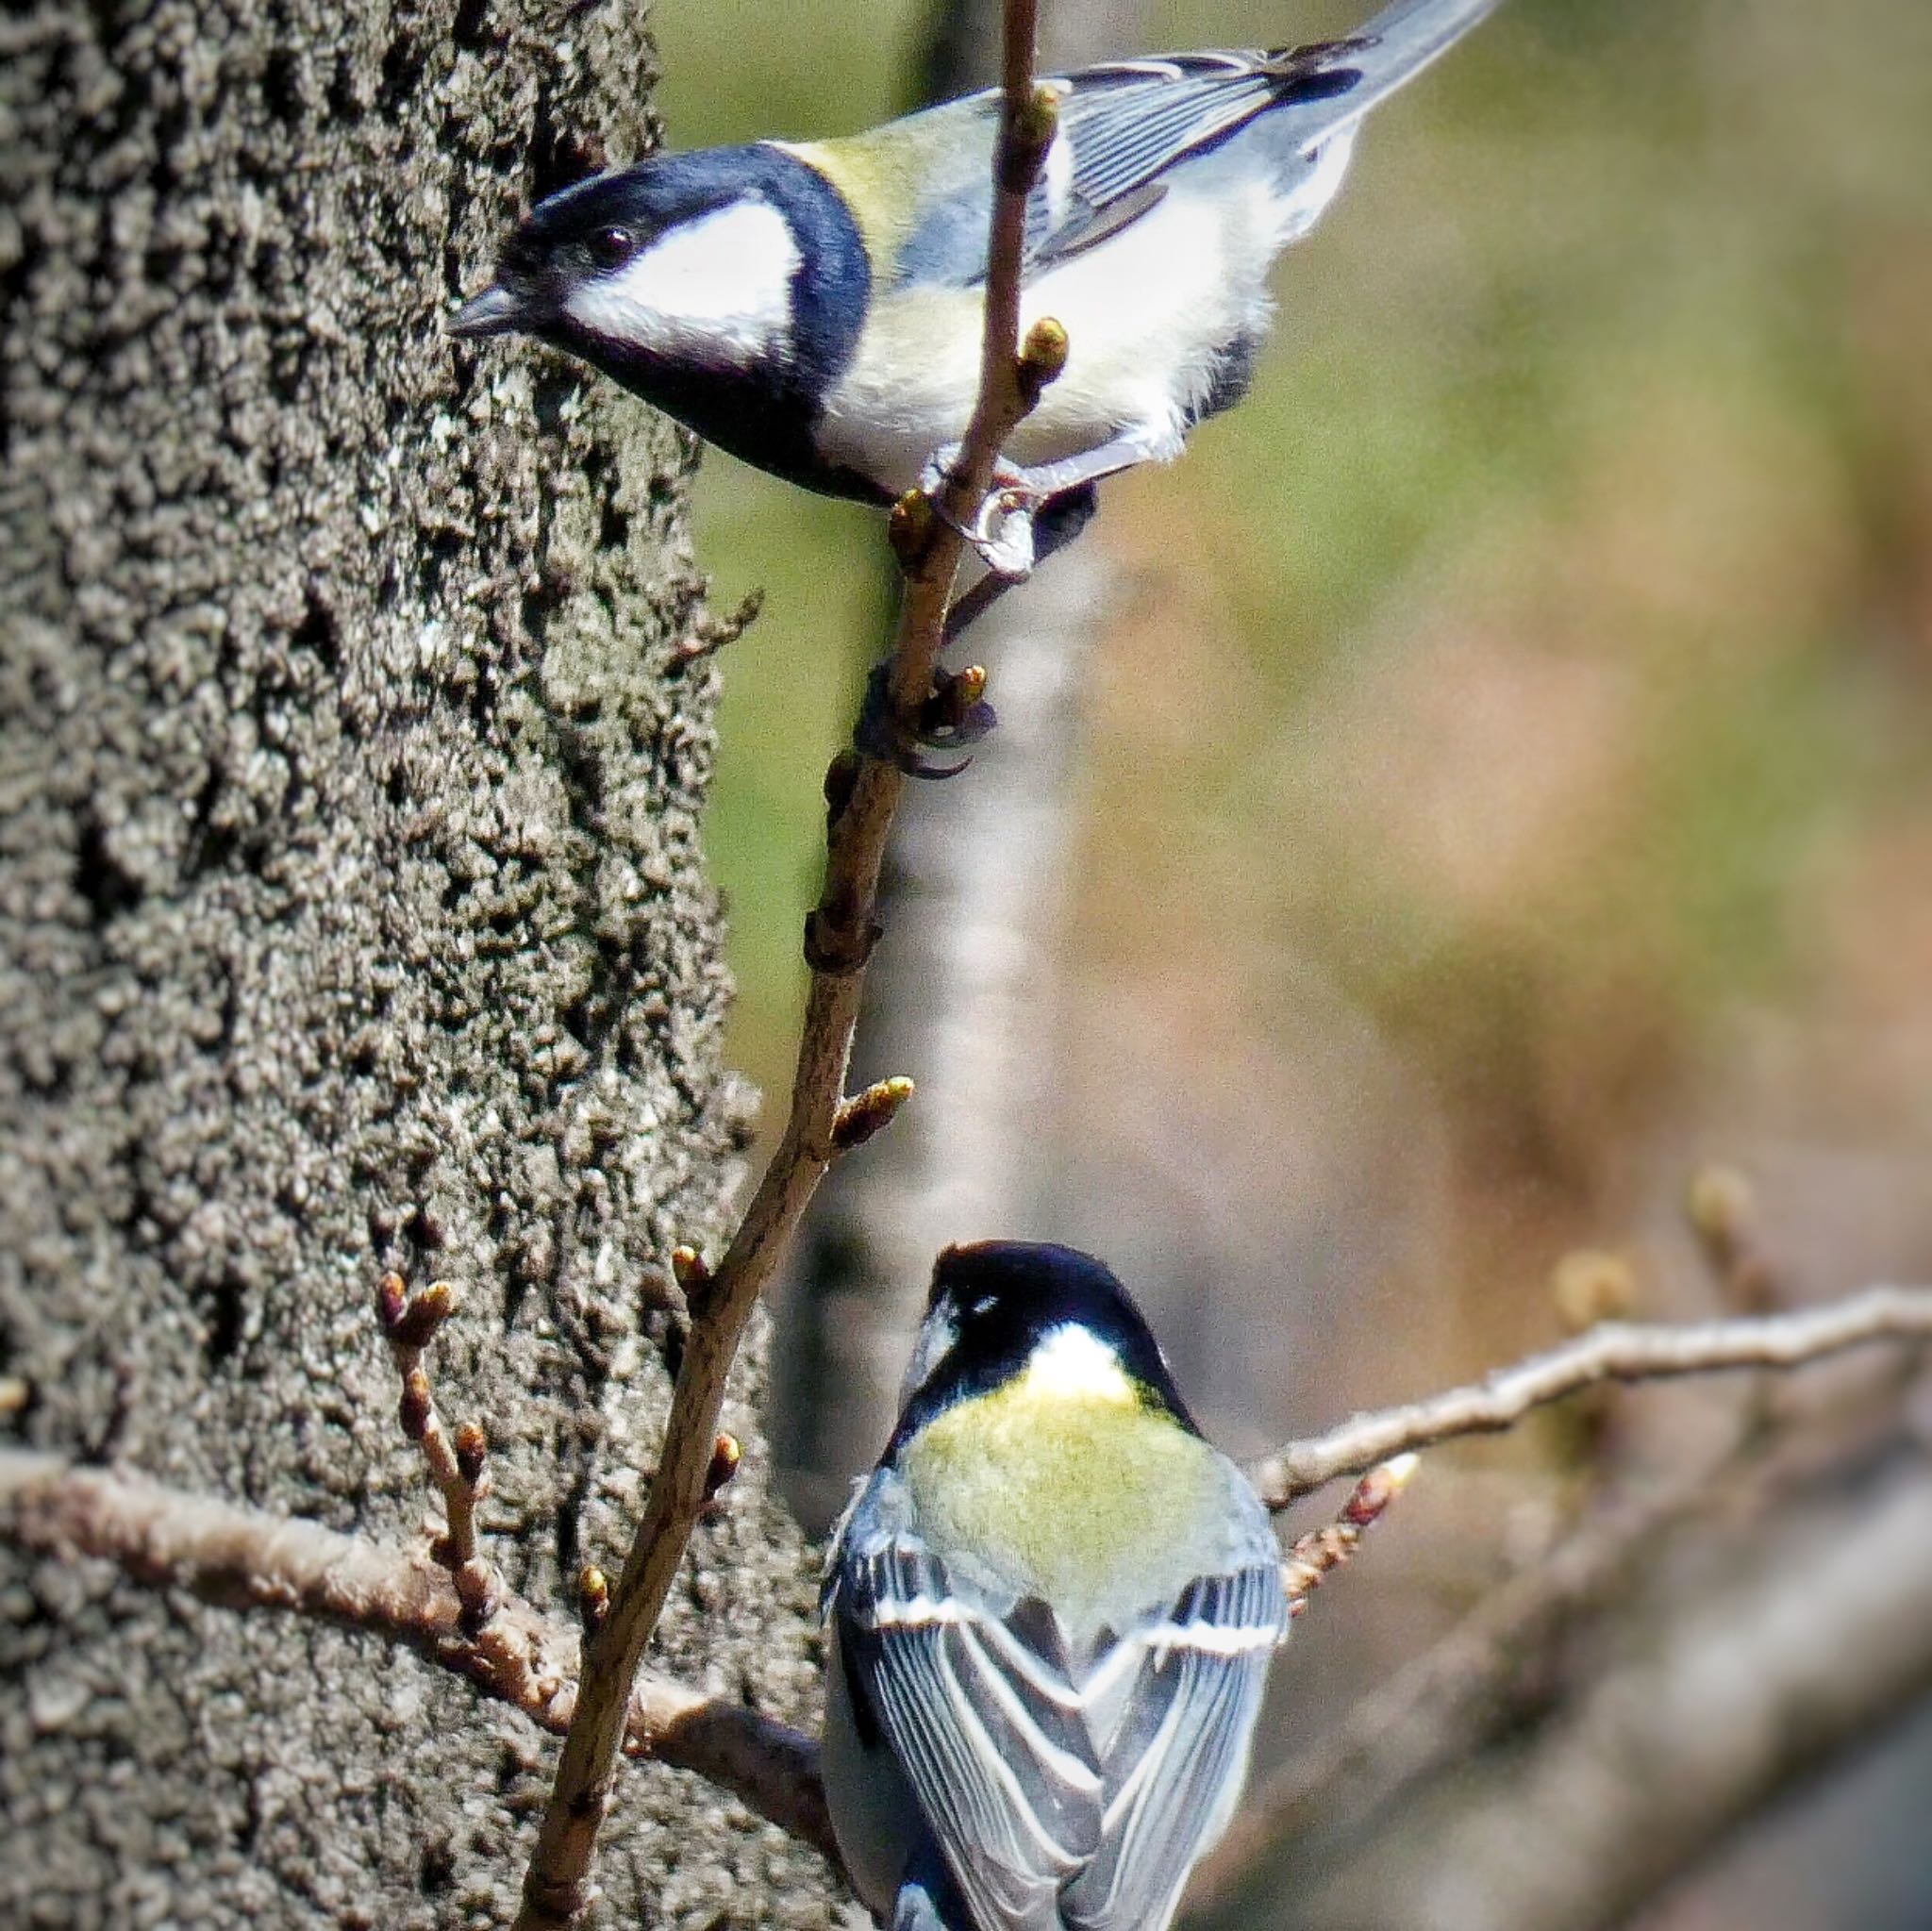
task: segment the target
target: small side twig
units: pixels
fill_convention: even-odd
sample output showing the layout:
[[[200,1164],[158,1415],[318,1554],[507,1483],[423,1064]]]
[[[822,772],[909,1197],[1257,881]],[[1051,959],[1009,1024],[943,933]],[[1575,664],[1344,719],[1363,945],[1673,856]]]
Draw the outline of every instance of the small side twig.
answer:
[[[526,1874],[515,1931],[563,1931],[588,1903],[597,1833],[610,1798],[632,1683],[704,1506],[727,1377],[748,1321],[823,1174],[841,1147],[838,1128],[874,1117],[865,1097],[848,1104],[843,1093],[865,967],[878,934],[875,907],[887,839],[907,777],[891,760],[845,753],[827,774],[827,849],[823,894],[806,924],[805,956],[811,974],[788,1117],[779,1143],[724,1255],[701,1281],[683,1282],[691,1318],[656,1475],[605,1615],[588,1636],[580,1696]],[[1036,0],[1006,0],[1004,85],[987,287],[980,394],[958,463],[936,507],[915,491],[894,508],[891,534],[906,577],[887,681],[893,714],[914,718],[931,692],[963,540],[990,487],[1000,450],[1065,358],[1066,339],[1056,324],[1037,323],[1024,347],[1017,339],[1027,194],[1054,133],[1055,96],[1032,83]]]
[[[1735,1525],[1791,1506],[1794,1495],[1851,1465],[1873,1465],[1903,1441],[1896,1388],[1889,1401],[1862,1402],[1851,1425],[1773,1447],[1749,1427],[1708,1465],[1675,1471],[1664,1484],[1603,1499],[1593,1513],[1545,1556],[1492,1588],[1449,1630],[1366,1690],[1336,1725],[1251,1790],[1239,1819],[1190,1884],[1187,1910],[1206,1923],[1228,1922],[1232,1907],[1285,1846],[1311,1845],[1330,1832],[1345,1839],[1368,1816],[1385,1811],[1424,1780],[1469,1755],[1514,1720],[1521,1685],[1547,1668],[1554,1647],[1579,1618],[1612,1610],[1657,1571],[1665,1545],[1690,1527],[1701,1531],[1718,1514]]]
[[[765,593],[762,589],[755,589],[744,596],[729,615],[722,617],[708,612],[699,617],[691,633],[675,645],[672,654],[672,664],[681,667],[696,662],[738,640],[757,619],[763,608]]]
[[[1333,1522],[1299,1537],[1282,1562],[1282,1576],[1291,1619],[1304,1614],[1314,1591],[1329,1574],[1348,1562],[1357,1551],[1362,1538],[1407,1486],[1421,1464],[1418,1457],[1410,1453],[1375,1467],[1360,1480]]]
[[[1779,1301],[1777,1272],[1757,1235],[1755,1190],[1747,1177],[1736,1168],[1709,1164],[1692,1174],[1685,1198],[1685,1214],[1713,1280],[1730,1310],[1745,1315],[1774,1312]]]
[[[835,1152],[845,1153],[863,1145],[888,1125],[914,1090],[913,1081],[901,1075],[874,1083],[861,1092],[841,1103],[834,1115],[832,1138]]]
[[[1359,1415],[1321,1436],[1287,1444],[1250,1470],[1257,1489],[1270,1508],[1279,1509],[1336,1477],[1461,1436],[1505,1431],[1536,1408],[1602,1383],[1650,1380],[1718,1371],[1795,1367],[1856,1347],[1888,1341],[1932,1343],[1932,1288],[1873,1287],[1838,1303],[1790,1312],[1674,1326],[1607,1322],[1573,1341],[1491,1373],[1484,1380],[1415,1404]]]
[[[434,1282],[411,1298],[401,1276],[391,1272],[382,1275],[376,1293],[376,1314],[403,1384],[398,1418],[404,1435],[418,1445],[444,1507],[445,1532],[432,1544],[432,1558],[450,1572],[471,1635],[486,1627],[502,1591],[493,1569],[479,1554],[475,1522],[477,1506],[488,1491],[487,1438],[479,1423],[465,1423],[451,1436],[438,1411],[424,1357],[432,1340],[458,1305],[456,1290],[448,1282]]]

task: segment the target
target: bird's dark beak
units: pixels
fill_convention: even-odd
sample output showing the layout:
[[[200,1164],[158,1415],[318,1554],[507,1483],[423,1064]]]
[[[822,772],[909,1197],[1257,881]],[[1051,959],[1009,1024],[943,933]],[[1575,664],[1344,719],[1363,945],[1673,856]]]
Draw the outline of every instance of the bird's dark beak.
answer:
[[[525,311],[519,297],[499,284],[490,287],[472,298],[445,323],[446,332],[457,337],[481,338],[513,331],[525,326]]]

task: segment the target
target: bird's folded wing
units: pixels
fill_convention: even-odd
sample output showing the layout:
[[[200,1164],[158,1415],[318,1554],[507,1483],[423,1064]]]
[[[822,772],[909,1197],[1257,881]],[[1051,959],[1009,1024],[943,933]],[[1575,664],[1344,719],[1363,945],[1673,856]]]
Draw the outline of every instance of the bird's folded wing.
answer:
[[[1164,1619],[1121,1639],[1091,1664],[1073,1666],[1053,1616],[1033,1600],[997,1616],[975,1605],[917,1538],[904,1533],[865,1552],[847,1552],[838,1582],[838,1606],[860,1688],[889,1739],[977,1923],[1041,1931],[1133,1931],[1164,1924],[1191,1865],[1224,1827],[1245,1769],[1247,1747],[1271,1654],[1287,1625],[1286,1602],[1273,1563],[1195,1582]]]
[[[1106,1797],[1099,1852],[1061,1896],[1062,1923],[1080,1931],[1130,1931],[1167,1924],[1192,1866],[1224,1830],[1244,1777],[1249,1742],[1272,1653],[1287,1627],[1287,1606],[1276,1568],[1271,1563],[1191,1584],[1166,1621],[1118,1643],[1083,1685],[1098,1740]]]
[[[1155,204],[1159,177],[1191,154],[1206,151],[1259,114],[1303,94],[1324,99],[1347,91],[1356,79],[1341,48],[1314,49],[1281,58],[1257,52],[1208,52],[1099,67],[1062,79],[1058,141],[1028,204],[1028,253],[1041,264],[1067,258],[1110,234]]]
[[[977,1923],[1023,1931],[1058,1931],[1058,1889],[1099,1849],[1103,1806],[1102,1780],[1052,1619],[1024,1606],[1008,1620],[986,1614],[954,1588],[941,1563],[915,1538],[903,1537],[845,1556],[838,1582],[838,1608],[861,1690],[886,1734]]]
[[[1059,93],[1058,132],[1027,203],[1027,273],[1042,272],[1121,231],[1160,203],[1168,172],[1191,156],[1206,153],[1259,115],[1268,114],[1282,156],[1309,155],[1435,59],[1497,5],[1499,0],[1398,0],[1349,39],[1286,49],[1212,51],[1108,64],[1051,79]],[[899,278],[959,286],[976,286],[985,276],[989,210],[983,170],[997,112],[997,94],[989,91],[948,106],[950,165],[941,169],[899,252]]]

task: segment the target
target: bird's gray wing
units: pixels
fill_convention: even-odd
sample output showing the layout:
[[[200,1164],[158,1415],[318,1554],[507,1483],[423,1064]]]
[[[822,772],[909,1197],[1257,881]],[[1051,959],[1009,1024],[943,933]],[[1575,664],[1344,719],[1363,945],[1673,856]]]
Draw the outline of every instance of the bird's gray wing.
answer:
[[[1356,78],[1343,65],[1324,66],[1329,49],[1311,49],[1279,58],[1257,51],[1207,52],[1092,68],[1055,82],[1062,91],[1057,141],[1028,201],[1029,261],[1044,265],[1062,260],[1113,234],[1156,205],[1163,191],[1161,177],[1189,156],[1205,152],[1248,123],[1306,89],[1322,97],[1348,90]]]
[[[1262,114],[1269,118],[1271,143],[1283,156],[1306,156],[1363,115],[1441,54],[1498,4],[1498,0],[1399,0],[1345,40],[1265,51],[1208,52],[1097,67],[1056,81],[1062,91],[1058,140],[1066,144],[1065,159],[1051,154],[1028,205],[1028,252],[1042,263],[1075,254],[1137,218],[1159,199],[1161,178],[1182,161],[1210,149]]]
[[[1116,233],[1157,204],[1164,191],[1158,177],[1188,154],[1207,148],[1269,107],[1278,92],[1260,53],[1203,53],[1095,68],[1049,80],[1060,96],[1057,135],[1027,202],[1026,272],[1044,269]],[[916,224],[898,253],[897,271],[902,281],[973,287],[986,276],[991,188],[986,161],[962,169],[956,158],[940,178],[930,177]],[[990,159],[998,96],[989,92],[939,110],[974,133]]]
[[[1058,134],[1027,204],[1027,272],[1052,266],[1120,231],[1158,204],[1165,176],[1184,159],[1207,152],[1261,115],[1268,115],[1274,143],[1284,157],[1305,156],[1355,121],[1439,56],[1500,0],[1399,0],[1351,38],[1295,48],[1204,52],[1107,64],[1050,79],[1060,95]],[[948,168],[899,253],[900,278],[971,286],[984,278],[988,232],[988,190],[982,162],[958,173]],[[941,108],[976,154],[982,141],[989,153],[997,95],[987,92]]]
[[[1288,1606],[1273,1561],[1191,1583],[1165,1622],[1124,1640],[1098,1662],[1082,1686],[1100,1755],[1105,1796],[1100,1849],[1060,1897],[1062,1922],[1069,1931],[1164,1931],[1192,1866],[1224,1829],[1245,1773],[1248,1745],[1273,1651],[1286,1630]]]
[[[849,1677],[885,1733],[976,1923],[1013,1931],[1059,1931],[1059,1888],[1101,1847],[1103,1781],[1054,1619],[1034,1602],[994,1613],[908,1529],[841,1552],[832,1602]]]

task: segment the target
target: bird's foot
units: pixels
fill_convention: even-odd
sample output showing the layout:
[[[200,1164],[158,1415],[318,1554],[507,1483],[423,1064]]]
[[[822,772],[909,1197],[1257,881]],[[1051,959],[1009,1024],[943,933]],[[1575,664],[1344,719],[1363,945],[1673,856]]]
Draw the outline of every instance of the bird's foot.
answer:
[[[946,764],[923,756],[925,751],[947,752],[964,749],[979,742],[997,723],[992,707],[984,699],[986,671],[975,664],[957,673],[941,672],[931,693],[909,719],[893,707],[890,685],[890,665],[882,663],[870,673],[856,738],[859,752],[892,764],[908,775],[936,781],[959,774],[972,761],[970,757]]]
[[[1030,575],[1036,556],[1034,523],[1044,500],[1022,484],[1003,484],[990,491],[971,526],[959,531],[994,577],[1009,583],[1023,582]]]
[[[993,483],[970,524],[957,522],[943,507],[943,494],[961,446],[955,444],[940,451],[925,466],[919,486],[931,502],[935,512],[962,537],[994,575],[1008,582],[1023,581],[1031,574],[1036,555],[1034,521],[1047,500],[1020,471],[1003,465],[996,471]]]

